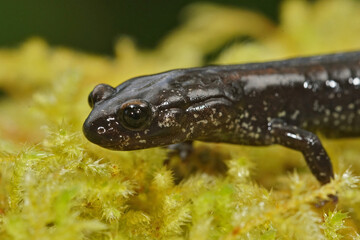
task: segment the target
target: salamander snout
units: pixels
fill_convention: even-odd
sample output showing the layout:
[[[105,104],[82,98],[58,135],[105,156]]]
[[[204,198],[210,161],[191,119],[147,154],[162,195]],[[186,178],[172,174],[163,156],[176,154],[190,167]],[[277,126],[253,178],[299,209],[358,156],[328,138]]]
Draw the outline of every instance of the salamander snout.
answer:
[[[90,141],[96,144],[107,148],[119,150],[133,150],[127,147],[133,141],[140,140],[140,134],[144,136],[144,131],[150,126],[154,116],[155,110],[149,102],[139,99],[131,99],[126,101],[113,99],[108,99],[104,101],[98,100],[92,101],[101,95],[107,94],[108,89],[103,90],[108,86],[99,86],[99,88],[94,90],[90,95],[89,100],[90,103],[94,103],[92,112],[90,114],[83,124],[83,131],[86,138]],[[144,146],[139,146],[132,144],[135,148],[144,148]]]
[[[109,128],[107,123],[100,118],[97,118],[95,114],[90,114],[90,115],[86,120],[83,125],[83,132],[86,138],[91,142],[101,146],[107,146],[108,144],[109,139],[108,137],[109,133],[108,132]]]

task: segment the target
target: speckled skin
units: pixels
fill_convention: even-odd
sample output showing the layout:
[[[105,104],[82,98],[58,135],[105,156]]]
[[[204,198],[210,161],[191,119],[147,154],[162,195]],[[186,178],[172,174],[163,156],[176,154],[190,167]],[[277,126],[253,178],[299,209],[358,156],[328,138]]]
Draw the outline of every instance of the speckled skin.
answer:
[[[192,140],[196,140],[251,145],[264,145],[279,144],[302,152],[312,172],[322,184],[328,183],[333,177],[332,165],[326,152],[318,138],[314,133],[319,132],[328,137],[351,137],[360,136],[360,52],[344,53],[271,62],[224,66],[212,66],[199,68],[181,69],[131,79],[118,86],[116,89],[104,84],[96,86],[89,97],[94,106],[83,127],[84,134],[90,141],[103,147],[115,150],[132,150],[167,145]],[[149,116],[145,124],[137,130],[124,126],[123,111],[125,105],[143,103],[149,108]]]

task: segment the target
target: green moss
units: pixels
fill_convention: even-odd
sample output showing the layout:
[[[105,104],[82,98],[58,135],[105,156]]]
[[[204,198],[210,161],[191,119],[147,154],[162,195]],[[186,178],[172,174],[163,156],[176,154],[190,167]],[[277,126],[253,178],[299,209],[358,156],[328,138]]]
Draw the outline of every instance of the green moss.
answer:
[[[327,238],[328,239],[332,239],[336,240],[339,239],[343,239],[344,235],[343,237],[339,232],[339,230],[346,228],[344,224],[345,223],[345,219],[348,218],[348,214],[340,212],[335,211],[333,212],[331,211],[327,214],[325,214],[325,220],[324,224],[325,228],[325,235]]]
[[[120,39],[116,46],[116,56],[113,60],[61,48],[50,47],[41,39],[32,39],[15,49],[0,49],[0,87],[10,97],[0,100],[0,239],[228,239],[356,239],[360,220],[359,160],[359,140],[323,140],[336,169],[336,180],[321,188],[305,165],[301,154],[278,146],[263,148],[196,142],[191,161],[183,162],[175,155],[164,165],[168,150],[159,148],[128,152],[117,152],[103,149],[88,142],[81,133],[81,125],[90,110],[86,102],[88,94],[96,83],[105,82],[116,86],[129,77],[181,67],[202,65],[208,53],[220,48],[235,36],[248,35],[255,41],[239,45],[235,43],[222,50],[215,63],[229,63],[280,58],[291,56],[359,48],[360,28],[360,2],[348,0],[330,1],[323,0],[313,3],[302,1],[287,1],[283,4],[281,25],[277,26],[258,14],[238,9],[203,4],[191,6],[187,11],[188,20],[165,38],[157,49],[145,51],[139,50],[129,38]],[[339,198],[338,206],[331,202],[315,208],[332,194],[337,194]]]

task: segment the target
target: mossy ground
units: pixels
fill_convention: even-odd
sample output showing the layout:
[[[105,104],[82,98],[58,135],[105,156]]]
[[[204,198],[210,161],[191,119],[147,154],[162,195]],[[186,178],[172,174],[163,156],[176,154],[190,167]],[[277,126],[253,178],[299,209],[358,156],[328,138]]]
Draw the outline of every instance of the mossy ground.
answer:
[[[260,148],[197,142],[190,162],[181,162],[176,156],[164,167],[167,150],[160,148],[129,152],[116,152],[102,149],[86,141],[81,132],[82,123],[90,110],[85,99],[96,83],[104,82],[114,86],[131,77],[182,67],[200,66],[208,63],[225,64],[285,58],[291,56],[306,55],[360,49],[360,2],[353,0],[323,0],[315,3],[300,1],[286,1],[282,7],[280,24],[276,25],[260,15],[244,10],[204,4],[190,6],[184,14],[184,23],[172,32],[154,50],[141,50],[128,38],[121,38],[116,45],[116,58],[110,58],[82,53],[62,47],[50,47],[41,39],[31,39],[15,49],[0,49],[0,88],[2,92],[0,102],[0,239],[230,239],[359,239],[360,213],[360,191],[357,177],[360,173],[360,140],[322,140],[332,159],[336,173],[336,180],[321,188],[307,168],[300,154],[279,146]],[[329,203],[324,206],[315,207],[331,193],[339,196],[338,204]],[[252,40],[232,41],[234,38]]]

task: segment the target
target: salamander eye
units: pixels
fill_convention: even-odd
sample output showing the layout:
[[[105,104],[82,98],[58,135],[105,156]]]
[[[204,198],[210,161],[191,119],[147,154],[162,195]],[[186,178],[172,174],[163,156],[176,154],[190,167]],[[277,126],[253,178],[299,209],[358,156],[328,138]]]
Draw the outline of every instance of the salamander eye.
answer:
[[[106,84],[100,84],[96,86],[95,87],[88,97],[88,102],[90,107],[93,108],[95,104],[96,103],[102,100],[104,100],[108,98],[116,92],[116,89]]]
[[[150,122],[151,118],[151,109],[148,103],[144,101],[140,100],[136,100],[134,101],[128,102],[122,105],[121,110],[122,118],[124,127],[125,127],[132,130],[141,129],[145,127]]]

